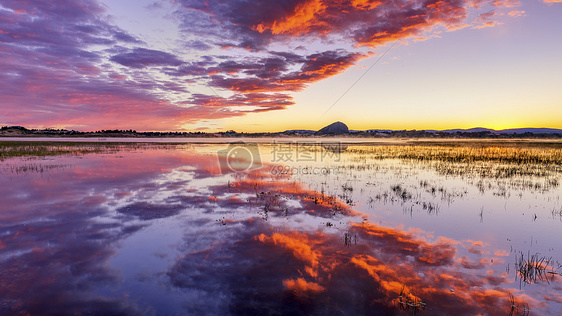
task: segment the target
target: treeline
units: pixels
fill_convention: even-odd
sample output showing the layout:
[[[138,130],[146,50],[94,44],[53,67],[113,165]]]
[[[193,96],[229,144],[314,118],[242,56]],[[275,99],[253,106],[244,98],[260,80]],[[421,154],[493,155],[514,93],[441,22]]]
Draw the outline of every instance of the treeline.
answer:
[[[224,132],[208,133],[199,131],[193,132],[160,132],[156,131],[140,132],[131,129],[125,130],[116,129],[110,130],[100,130],[93,132],[84,132],[72,130],[60,129],[30,129],[20,126],[4,126],[0,128],[0,136],[59,136],[102,137],[274,137],[278,136],[305,137],[314,137],[321,136],[313,132],[305,132],[291,131],[275,133],[253,133],[237,132],[233,130],[229,130]],[[381,131],[371,130],[369,131],[355,131],[343,134],[323,135],[327,136],[369,138],[463,138],[486,139],[511,139],[515,138],[536,139],[562,139],[562,134],[550,133],[533,133],[529,132],[519,133],[495,133],[490,131],[468,132],[464,131],[450,132],[429,131],[421,130]]]
[[[205,137],[207,136],[212,137],[213,135],[198,131],[194,132],[138,132],[132,129],[125,130],[115,129],[101,130],[90,132],[83,132],[74,130],[58,129],[30,129],[20,126],[4,126],[0,128],[0,135],[7,136],[69,136],[92,137]]]
[[[496,133],[489,131],[470,132],[458,131],[453,133],[451,132],[418,131],[414,130],[409,131],[405,130],[403,131],[374,132],[358,132],[353,134],[362,137],[372,137],[373,134],[384,134],[388,137],[413,138],[464,138],[487,139],[510,139],[517,138],[540,139],[558,139],[562,138],[562,134],[550,133],[533,133],[529,132],[519,133]]]

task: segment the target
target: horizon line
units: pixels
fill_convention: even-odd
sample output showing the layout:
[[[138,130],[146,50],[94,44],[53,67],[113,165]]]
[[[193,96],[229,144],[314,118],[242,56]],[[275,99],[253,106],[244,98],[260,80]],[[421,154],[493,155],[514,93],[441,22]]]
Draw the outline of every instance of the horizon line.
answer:
[[[54,127],[27,127],[20,125],[3,125],[0,127],[2,130],[12,128],[30,130],[60,130],[73,131],[83,133],[92,133],[113,131],[124,132],[147,133],[153,132],[158,133],[186,132],[187,133],[228,133],[230,132],[251,134],[272,133],[280,133],[301,131],[318,132],[318,130],[303,128],[288,129],[275,131],[252,132],[248,131],[236,131],[232,129],[228,129],[212,131],[204,131],[206,130],[210,130],[210,128],[198,128],[194,130],[147,130],[141,131],[131,128],[120,128],[85,130],[70,129],[62,127],[58,128]],[[355,129],[349,128],[349,133],[376,131],[403,132],[401,131],[414,132],[421,132],[425,131],[434,132],[463,131],[467,131],[481,129],[487,131],[500,132],[505,131],[530,129],[539,130],[545,129],[550,130],[562,131],[562,128],[546,127],[514,127],[499,129],[477,126],[478,127],[464,128],[428,129],[399,129],[383,128]]]

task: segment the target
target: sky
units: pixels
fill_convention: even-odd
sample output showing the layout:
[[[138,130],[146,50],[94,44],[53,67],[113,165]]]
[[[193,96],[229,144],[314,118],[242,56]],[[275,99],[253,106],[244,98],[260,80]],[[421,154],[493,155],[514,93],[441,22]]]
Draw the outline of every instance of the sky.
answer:
[[[351,129],[439,129],[484,127],[498,129],[532,127],[562,128],[562,40],[562,0],[424,0],[334,0],[160,0],[59,0],[45,1],[0,0],[0,125],[18,125],[30,128],[59,128],[89,131],[104,129],[132,129],[140,131],[221,131],[272,132],[293,129],[318,129],[335,121],[345,122]]]

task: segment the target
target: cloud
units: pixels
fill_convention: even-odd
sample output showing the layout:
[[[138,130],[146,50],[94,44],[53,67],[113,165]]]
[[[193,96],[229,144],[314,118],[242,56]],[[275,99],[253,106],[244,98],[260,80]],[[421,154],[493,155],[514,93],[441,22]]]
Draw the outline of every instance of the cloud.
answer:
[[[0,277],[1,315],[26,314],[43,315],[66,314],[100,314],[139,315],[144,309],[122,297],[96,291],[111,284],[118,284],[123,280],[107,262],[115,256],[114,243],[125,239],[145,226],[126,219],[115,221],[108,212],[107,203],[128,196],[127,192],[144,192],[154,190],[157,186],[151,186],[150,180],[159,174],[163,168],[179,167],[189,162],[178,157],[146,154],[138,156],[133,162],[122,159],[106,159],[101,156],[81,156],[89,162],[64,171],[55,168],[44,171],[58,178],[55,182],[29,173],[20,176],[8,186],[9,177],[0,176],[0,183],[5,189],[0,197],[2,225],[0,229]],[[103,216],[106,221],[98,221]]]
[[[217,87],[243,93],[295,91],[301,91],[309,84],[342,72],[364,56],[357,53],[349,53],[343,50],[333,50],[304,56],[275,54],[284,58],[275,57],[263,58],[251,63],[241,63],[233,61],[222,63],[209,70],[216,75],[211,76],[211,85]],[[242,74],[247,76],[232,76],[236,74]]]
[[[483,6],[485,1],[400,1],[388,2],[364,0],[346,1],[324,1],[310,0],[288,1],[259,1],[250,5],[245,1],[233,1],[213,0],[204,2],[187,0],[182,0],[174,15],[181,21],[180,28],[186,33],[195,34],[198,39],[206,38],[208,43],[214,43],[223,50],[239,48],[249,51],[236,56],[224,56],[227,60],[207,69],[210,79],[209,84],[219,89],[229,90],[240,94],[273,92],[282,93],[301,91],[314,82],[339,74],[372,54],[374,49],[393,41],[411,39],[418,40],[429,39],[434,29],[441,28],[451,31],[470,26],[467,22],[470,6]],[[476,28],[499,24],[484,13],[473,26]],[[494,1],[485,2],[495,8],[511,7],[519,5],[516,1]],[[311,52],[298,43],[304,41],[319,41],[321,51]],[[270,50],[270,47],[280,43],[296,48],[286,51]],[[202,74],[201,68],[196,74]]]
[[[502,23],[491,19],[496,16],[497,16],[497,13],[493,10],[491,10],[491,11],[479,14],[479,15],[475,22],[477,24],[472,28],[479,29],[487,27],[493,27]]]
[[[521,5],[521,2],[518,0],[492,0],[491,3],[492,6],[501,7],[505,7],[510,8],[517,7]]]
[[[321,313],[326,302],[330,302],[330,308],[346,314],[361,314],[364,309],[386,311],[389,315],[397,307],[399,294],[403,292],[409,300],[422,300],[434,314],[500,314],[509,310],[512,302],[519,306],[536,305],[536,301],[522,294],[510,300],[512,278],[493,270],[491,260],[469,250],[484,243],[472,241],[463,250],[463,243],[452,240],[427,241],[419,237],[420,231],[414,233],[364,222],[352,223],[346,232],[358,241],[348,246],[344,245],[340,230],[312,230],[286,229],[279,231],[269,226],[271,222],[250,218],[245,220],[238,212],[237,221],[228,221],[231,243],[210,241],[207,248],[197,250],[182,258],[167,274],[172,286],[180,288],[189,296],[203,291],[207,297],[227,297],[227,299],[215,299],[213,306],[221,313],[242,313],[249,310],[256,312],[274,310],[280,313]],[[272,192],[263,196],[274,200],[262,202],[271,204],[270,217],[282,216],[285,201],[296,200],[302,203],[299,207],[291,208],[292,216],[308,214],[310,219],[333,213],[334,205],[321,200],[321,194],[281,180],[275,181],[264,171],[258,170],[230,183],[228,189],[217,185],[213,190],[213,200],[219,208],[229,204],[219,204],[230,200],[232,191],[243,195],[257,191]],[[245,209],[242,203],[248,203],[259,209],[263,207],[258,197],[246,201],[238,200],[233,204],[235,209]],[[190,311],[194,312],[206,305],[207,301],[190,304]],[[342,208],[350,216],[361,217],[365,214],[355,213],[343,203]],[[245,281],[245,288],[235,286]],[[314,211],[305,211],[310,207],[314,207]],[[459,252],[469,254],[460,256]],[[297,299],[306,297],[305,301]]]
[[[192,106],[186,106],[169,98],[189,93],[186,82],[158,77],[160,72],[152,74],[147,68],[175,68],[171,72],[191,71],[191,75],[199,68],[208,66],[212,59],[204,58],[199,62],[184,63],[176,56],[167,52],[139,47],[128,48],[121,45],[138,45],[144,43],[125,31],[108,23],[104,8],[95,1],[69,1],[64,3],[37,1],[4,1],[0,10],[1,31],[0,37],[0,80],[6,84],[0,85],[2,124],[26,125],[33,127],[75,128],[81,130],[113,129],[162,130],[176,130],[186,123],[194,123],[203,118],[220,118],[244,115],[243,111]],[[125,68],[120,69],[111,65],[110,61]]]
[[[217,0],[201,3],[197,1],[184,0],[179,1],[182,5],[176,13],[183,21],[182,27],[186,30],[205,33],[206,35],[215,36],[219,30],[233,40],[231,46],[247,48],[253,50],[262,50],[271,42],[298,37],[319,37],[327,39],[333,36],[344,36],[353,40],[349,44],[374,48],[387,42],[419,35],[437,25],[449,27],[463,23],[468,13],[467,5],[474,1],[396,1],[388,2],[364,0],[348,1],[324,1],[312,0],[290,1],[260,1],[251,6],[243,1],[225,1]],[[513,1],[494,1],[494,6],[504,6],[513,5]],[[188,23],[194,18],[202,23]],[[214,23],[214,27],[206,32],[210,23]]]
[[[176,206],[172,205],[161,205],[153,204],[145,202],[141,202],[137,203],[134,203],[120,208],[115,211],[126,215],[133,216],[137,217],[142,220],[149,220],[168,217],[173,216],[178,214],[180,210]]]
[[[321,292],[325,290],[325,288],[313,282],[308,282],[304,279],[302,278],[298,278],[296,279],[291,279],[283,280],[283,284],[287,290],[297,292],[314,292],[316,293]]]
[[[182,64],[182,61],[178,59],[175,55],[161,51],[154,50],[142,48],[134,48],[132,51],[112,56],[110,59],[112,61],[128,67],[137,68],[143,68],[151,66],[178,66]]]
[[[244,115],[248,113],[281,110],[293,105],[292,93],[302,91],[315,82],[340,74],[376,52],[383,45],[397,41],[430,39],[440,30],[454,31],[470,24],[477,29],[499,24],[491,17],[482,16],[472,23],[467,22],[469,13],[481,7],[498,9],[518,7],[519,2],[514,0],[392,1],[357,0],[349,1],[287,0],[278,1],[212,0],[207,1],[175,0],[172,15],[178,23],[180,36],[174,43],[179,49],[159,48],[161,42],[147,43],[113,24],[105,6],[94,0],[21,1],[5,0],[0,9],[0,79],[7,84],[0,87],[2,124],[36,127],[72,127],[83,130],[123,128],[141,130],[177,130],[200,120],[218,119]],[[149,7],[159,12],[167,8],[154,1]]]
[[[526,16],[525,15],[526,12],[523,10],[515,10],[517,11],[512,11],[508,12],[508,15],[514,17]]]
[[[281,109],[294,104],[292,97],[286,94],[276,93],[239,93],[234,95],[231,97],[227,98],[216,96],[211,96],[203,94],[194,94],[193,97],[192,102],[203,106],[220,108],[230,106],[240,106],[259,107],[263,110]]]
[[[315,27],[317,17],[324,13],[328,4],[323,3],[321,0],[311,0],[307,1],[296,2],[295,6],[289,6],[289,13],[285,15],[268,22],[267,24],[263,23],[252,26],[252,29],[256,30],[261,33],[268,30],[273,34],[283,34],[300,35],[306,33]]]

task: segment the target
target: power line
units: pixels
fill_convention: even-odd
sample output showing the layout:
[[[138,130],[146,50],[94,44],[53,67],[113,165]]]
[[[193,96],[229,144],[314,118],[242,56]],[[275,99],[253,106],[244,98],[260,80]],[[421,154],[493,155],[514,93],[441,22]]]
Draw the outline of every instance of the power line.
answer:
[[[398,40],[396,40],[376,61],[352,84],[332,105],[320,116],[322,117],[330,111],[347,93],[365,76],[382,58],[397,44]]]

